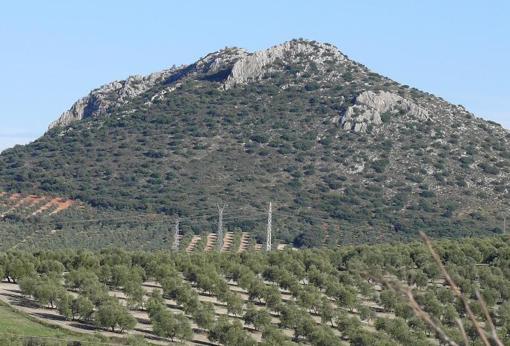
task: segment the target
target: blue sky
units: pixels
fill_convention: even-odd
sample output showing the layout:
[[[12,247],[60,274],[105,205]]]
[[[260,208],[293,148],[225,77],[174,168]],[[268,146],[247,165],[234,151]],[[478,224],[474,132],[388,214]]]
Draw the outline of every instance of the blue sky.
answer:
[[[76,100],[102,84],[134,74],[144,74],[176,64],[191,63],[203,55],[227,46],[238,46],[253,50],[263,49],[290,39],[302,37],[332,43],[350,57],[395,80],[441,96],[451,102],[464,105],[477,115],[500,122],[510,129],[510,1],[402,1],[284,1],[150,1],[96,1],[19,1],[3,2],[0,12],[0,150],[18,143],[25,143],[42,135],[51,121],[55,119]]]

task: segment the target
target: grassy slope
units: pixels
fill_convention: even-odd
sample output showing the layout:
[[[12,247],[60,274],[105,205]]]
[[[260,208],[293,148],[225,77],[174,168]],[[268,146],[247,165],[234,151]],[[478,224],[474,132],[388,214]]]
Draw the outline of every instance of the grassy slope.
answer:
[[[81,335],[69,332],[55,326],[45,325],[22,313],[14,310],[10,307],[0,302],[0,339],[8,338],[12,336],[29,337],[40,337],[48,341],[57,343],[64,340],[71,341],[79,341],[88,345],[96,345],[108,343],[107,339],[90,336]]]
[[[14,311],[9,307],[2,304],[0,307],[0,334],[11,334],[31,336],[45,336],[64,337],[70,335],[62,331],[54,328],[48,327],[34,321],[20,313]]]

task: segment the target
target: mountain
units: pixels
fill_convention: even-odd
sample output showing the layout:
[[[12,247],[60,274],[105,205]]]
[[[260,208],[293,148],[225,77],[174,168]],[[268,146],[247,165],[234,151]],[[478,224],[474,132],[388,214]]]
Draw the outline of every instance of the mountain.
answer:
[[[250,230],[263,239],[265,211],[269,202],[274,202],[275,237],[300,246],[342,243],[406,240],[422,229],[434,236],[469,236],[502,232],[504,213],[509,207],[510,133],[499,125],[476,117],[463,107],[382,76],[351,60],[333,45],[298,39],[253,53],[237,48],[227,48],[207,55],[193,64],[171,68],[145,76],[135,76],[100,87],[78,101],[51,124],[46,134],[31,144],[10,149],[0,154],[0,188],[6,192],[57,196],[75,201],[82,206],[80,212],[68,212],[71,220],[100,213],[104,217],[126,216],[181,217],[183,231],[197,233],[215,230],[216,203],[226,203],[225,220],[227,227]],[[139,233],[152,240],[153,234],[143,227]]]

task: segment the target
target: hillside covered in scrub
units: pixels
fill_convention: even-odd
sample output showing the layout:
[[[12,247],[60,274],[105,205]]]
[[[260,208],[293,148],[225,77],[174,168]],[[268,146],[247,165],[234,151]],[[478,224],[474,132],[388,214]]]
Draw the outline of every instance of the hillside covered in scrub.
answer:
[[[227,48],[207,55],[193,64],[172,68],[146,76],[135,76],[100,87],[76,103],[51,125],[47,133],[33,143],[4,151],[0,156],[0,189],[6,192],[59,197],[76,201],[81,209],[60,214],[61,228],[65,230],[67,221],[99,214],[104,218],[148,215],[168,218],[180,216],[184,233],[212,232],[216,229],[216,203],[228,203],[225,227],[250,232],[263,240],[265,211],[270,200],[274,203],[274,237],[299,246],[344,243],[375,242],[410,239],[421,229],[434,236],[466,236],[502,233],[504,211],[509,207],[510,134],[499,125],[476,117],[461,106],[453,105],[438,97],[388,79],[351,60],[332,45],[299,39],[253,53],[237,48]],[[97,242],[102,233],[88,223],[89,240]],[[33,219],[10,220],[29,230]],[[146,227],[137,234],[143,240],[155,236]],[[156,232],[169,231],[166,224]]]

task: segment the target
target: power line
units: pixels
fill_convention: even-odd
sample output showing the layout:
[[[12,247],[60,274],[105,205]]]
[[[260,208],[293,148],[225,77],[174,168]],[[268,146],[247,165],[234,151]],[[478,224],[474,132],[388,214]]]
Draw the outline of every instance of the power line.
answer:
[[[92,223],[106,223],[110,222],[115,223],[133,223],[143,225],[171,223],[175,222],[175,218],[171,218],[166,216],[160,218],[156,218],[152,216],[148,218],[144,218],[140,216],[134,217],[103,218],[80,220],[46,220],[37,222],[37,225],[56,225],[60,224],[67,225],[74,225]],[[350,217],[344,220],[333,217],[330,215],[315,215],[278,211],[275,213],[285,218],[304,219],[314,220],[323,222],[330,221],[343,221],[347,222],[358,221],[370,221],[367,217]],[[255,213],[240,215],[232,215],[227,217],[223,216],[222,222],[248,221],[259,220],[266,216],[268,212],[257,212]],[[201,217],[185,217],[181,219],[182,223],[194,225],[214,224],[214,215],[204,215]]]
[[[162,215],[159,217],[154,216],[154,214],[150,214],[147,219],[142,219],[145,217],[140,215],[134,216],[119,217],[117,218],[112,217],[106,218],[102,218],[79,220],[46,220],[38,221],[37,224],[74,224],[99,222],[116,221],[136,222],[143,223],[152,223],[171,222],[175,220],[175,218],[166,215]],[[189,221],[198,220],[202,221],[206,219],[216,217],[216,215],[205,215],[200,216],[188,217],[181,217],[180,219],[185,221]],[[265,212],[261,211],[260,212],[249,214],[245,214],[244,216],[253,216],[258,215],[262,216],[265,215]],[[239,218],[243,216],[232,215],[228,217],[224,217],[225,220]]]
[[[175,217],[162,214],[145,214],[140,215],[117,217],[107,217],[90,219],[74,220],[41,220],[36,223],[39,225],[56,225],[60,224],[69,225],[93,223],[133,223],[143,225],[169,223],[175,223]],[[295,211],[289,210],[277,210],[275,214],[280,215],[284,218],[304,219],[313,220],[321,222],[334,221],[343,221],[319,210],[307,210],[299,209]],[[250,211],[241,215],[222,216],[222,222],[250,221],[254,221],[266,215],[266,211],[257,210],[256,208],[248,206],[237,209],[239,211]],[[202,209],[193,209],[203,213],[181,218],[183,224],[192,225],[205,225],[214,224],[212,209],[206,208]],[[344,220],[344,222],[369,221],[368,217],[355,217],[351,216]],[[368,208],[369,211],[383,210],[390,211],[392,207],[384,206],[373,208]],[[393,215],[399,211],[394,211]]]

